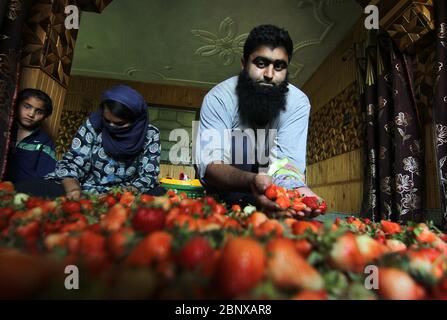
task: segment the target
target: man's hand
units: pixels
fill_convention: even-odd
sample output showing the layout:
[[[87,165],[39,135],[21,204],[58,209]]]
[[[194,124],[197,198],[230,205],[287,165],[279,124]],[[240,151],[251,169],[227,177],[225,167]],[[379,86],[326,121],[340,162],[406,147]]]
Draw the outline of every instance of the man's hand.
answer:
[[[272,179],[270,176],[263,174],[258,174],[254,176],[251,182],[251,190],[257,201],[257,203],[267,214],[271,215],[278,210],[277,204],[269,199],[264,195],[265,191],[272,183]]]

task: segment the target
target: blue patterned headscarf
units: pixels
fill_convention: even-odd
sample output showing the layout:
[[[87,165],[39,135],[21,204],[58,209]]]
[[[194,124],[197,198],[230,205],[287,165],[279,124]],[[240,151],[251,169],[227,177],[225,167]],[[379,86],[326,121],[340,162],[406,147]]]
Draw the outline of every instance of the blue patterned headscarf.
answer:
[[[108,100],[112,100],[120,103],[126,106],[134,115],[136,119],[130,126],[124,128],[114,127],[103,120],[102,111],[97,111],[91,114],[89,119],[93,126],[97,131],[102,132],[102,144],[106,152],[115,159],[132,158],[142,151],[147,133],[148,127],[148,107],[143,97],[136,91],[130,87],[125,85],[117,85],[103,92],[101,98],[101,102]]]

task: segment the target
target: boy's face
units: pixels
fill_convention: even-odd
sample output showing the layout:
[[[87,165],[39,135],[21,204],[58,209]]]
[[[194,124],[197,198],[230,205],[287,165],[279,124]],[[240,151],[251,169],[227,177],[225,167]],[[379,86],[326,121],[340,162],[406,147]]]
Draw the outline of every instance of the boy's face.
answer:
[[[18,111],[18,121],[21,126],[27,129],[33,129],[39,126],[46,117],[45,109],[44,106],[44,102],[34,97],[29,97],[20,103]]]

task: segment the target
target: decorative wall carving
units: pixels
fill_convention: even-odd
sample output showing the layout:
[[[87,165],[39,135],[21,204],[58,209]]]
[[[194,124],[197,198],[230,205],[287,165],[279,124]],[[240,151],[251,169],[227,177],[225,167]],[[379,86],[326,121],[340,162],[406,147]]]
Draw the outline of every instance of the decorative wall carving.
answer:
[[[308,139],[307,161],[308,165],[331,158],[340,154],[352,151],[358,148],[362,145],[363,128],[362,115],[357,96],[355,83],[354,82],[341,93],[322,108],[311,115],[310,120]]]
[[[66,16],[64,12],[65,6],[75,4],[75,0],[39,0],[31,9],[30,17],[28,20],[24,29],[24,46],[22,56],[22,64],[25,66],[40,68],[65,87],[67,87],[69,78],[73,55],[74,48],[78,30],[74,29],[69,30],[65,29],[64,23]]]
[[[393,19],[387,29],[388,32],[400,49],[403,52],[409,49],[413,46],[420,40],[426,36],[429,32],[435,29],[434,23],[433,0],[426,0],[422,1],[413,1],[403,12]]]

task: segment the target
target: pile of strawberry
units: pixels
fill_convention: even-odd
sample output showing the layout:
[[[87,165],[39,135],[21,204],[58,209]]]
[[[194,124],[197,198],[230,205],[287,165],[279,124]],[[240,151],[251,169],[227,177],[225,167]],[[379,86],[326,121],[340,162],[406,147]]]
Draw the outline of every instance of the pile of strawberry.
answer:
[[[83,298],[194,299],[237,298],[252,299],[447,299],[447,236],[428,223],[404,226],[388,221],[374,222],[351,217],[333,222],[303,221],[288,218],[283,220],[271,219],[253,207],[243,208],[235,205],[229,210],[212,198],[193,199],[171,192],[161,198],[116,191],[103,198],[89,197],[76,202],[61,198],[47,200],[15,193],[11,184],[4,182],[0,185],[0,298]],[[80,278],[79,290],[65,290],[67,265],[78,266]]]
[[[320,210],[323,215],[327,209],[327,203],[322,199],[315,196],[304,196],[299,193],[296,189],[291,190],[287,190],[283,187],[272,184],[267,188],[265,192],[265,196],[269,199],[276,202],[280,209],[284,210],[291,209],[297,212],[301,211],[309,207],[312,210]]]

